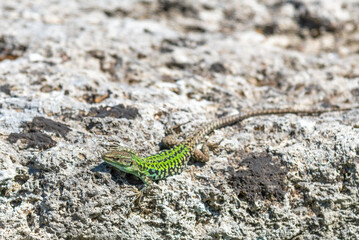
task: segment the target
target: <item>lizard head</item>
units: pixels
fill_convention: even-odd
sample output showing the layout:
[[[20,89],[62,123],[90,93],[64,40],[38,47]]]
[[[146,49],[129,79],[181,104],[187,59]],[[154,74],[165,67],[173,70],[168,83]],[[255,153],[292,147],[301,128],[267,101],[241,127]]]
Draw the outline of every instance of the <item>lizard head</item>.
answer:
[[[140,158],[139,156],[130,150],[122,149],[124,150],[111,150],[107,152],[102,155],[102,159],[107,163],[121,170],[122,171],[134,174],[138,172],[138,163],[137,163]]]

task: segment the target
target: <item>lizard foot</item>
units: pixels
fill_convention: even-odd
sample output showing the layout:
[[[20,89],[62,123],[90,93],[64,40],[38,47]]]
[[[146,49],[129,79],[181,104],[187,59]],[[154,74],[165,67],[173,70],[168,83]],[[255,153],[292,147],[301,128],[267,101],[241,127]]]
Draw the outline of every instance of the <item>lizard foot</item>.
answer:
[[[130,195],[131,197],[134,196],[136,197],[130,202],[132,203],[136,203],[138,206],[142,200],[144,196],[149,190],[152,190],[156,188],[160,189],[160,187],[159,186],[155,184],[150,184],[152,185],[146,185],[140,190],[134,189],[134,193]]]
[[[191,157],[194,161],[203,163],[208,161],[209,159],[209,149],[207,145],[205,144],[204,143],[201,150],[197,149],[195,149]]]

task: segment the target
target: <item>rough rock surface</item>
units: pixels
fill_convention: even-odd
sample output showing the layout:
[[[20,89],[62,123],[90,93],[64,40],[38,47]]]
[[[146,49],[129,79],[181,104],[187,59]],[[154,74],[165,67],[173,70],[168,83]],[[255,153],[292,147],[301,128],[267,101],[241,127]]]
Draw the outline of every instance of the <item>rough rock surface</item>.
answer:
[[[111,139],[145,154],[156,153],[167,129],[175,125],[188,122],[176,131],[192,131],[203,122],[240,111],[290,107],[304,108],[359,105],[359,3],[351,0],[286,1],[266,0],[231,1],[149,0],[70,0],[54,1],[38,0],[34,1],[0,1],[0,239],[356,239],[359,235],[359,110],[328,113],[317,116],[298,116],[292,114],[251,118],[239,124],[217,130],[207,138],[211,151],[210,161],[205,164],[190,163],[182,174],[157,182],[156,187],[148,190],[140,203],[133,202],[133,193],[143,185],[136,177],[116,171],[102,162],[100,156]]]

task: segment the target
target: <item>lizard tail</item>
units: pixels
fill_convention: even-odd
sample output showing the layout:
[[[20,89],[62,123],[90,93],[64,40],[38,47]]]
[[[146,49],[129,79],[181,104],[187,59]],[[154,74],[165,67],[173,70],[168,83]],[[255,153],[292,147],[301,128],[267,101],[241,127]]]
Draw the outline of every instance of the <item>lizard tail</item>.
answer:
[[[283,108],[285,109],[270,109],[254,111],[246,112],[241,113],[221,118],[206,125],[200,128],[191,134],[184,143],[186,145],[192,150],[203,138],[205,136],[215,130],[223,127],[232,125],[237,123],[243,120],[256,116],[268,115],[277,114],[275,115],[282,114],[288,114],[309,115],[320,114],[322,113],[340,111],[346,111],[354,109],[359,107],[358,105],[357,107],[343,108],[314,109],[307,110],[303,109]]]

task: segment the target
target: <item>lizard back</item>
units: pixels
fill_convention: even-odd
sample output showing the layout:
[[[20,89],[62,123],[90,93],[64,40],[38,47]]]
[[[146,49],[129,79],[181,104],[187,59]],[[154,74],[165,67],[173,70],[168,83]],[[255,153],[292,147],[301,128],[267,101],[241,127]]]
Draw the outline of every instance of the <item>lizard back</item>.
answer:
[[[144,158],[142,162],[139,163],[141,170],[147,173],[146,175],[153,180],[158,180],[166,178],[173,175],[181,173],[185,167],[190,157],[190,149],[185,145],[181,143],[173,148],[166,150],[161,151],[156,154],[149,156]]]

